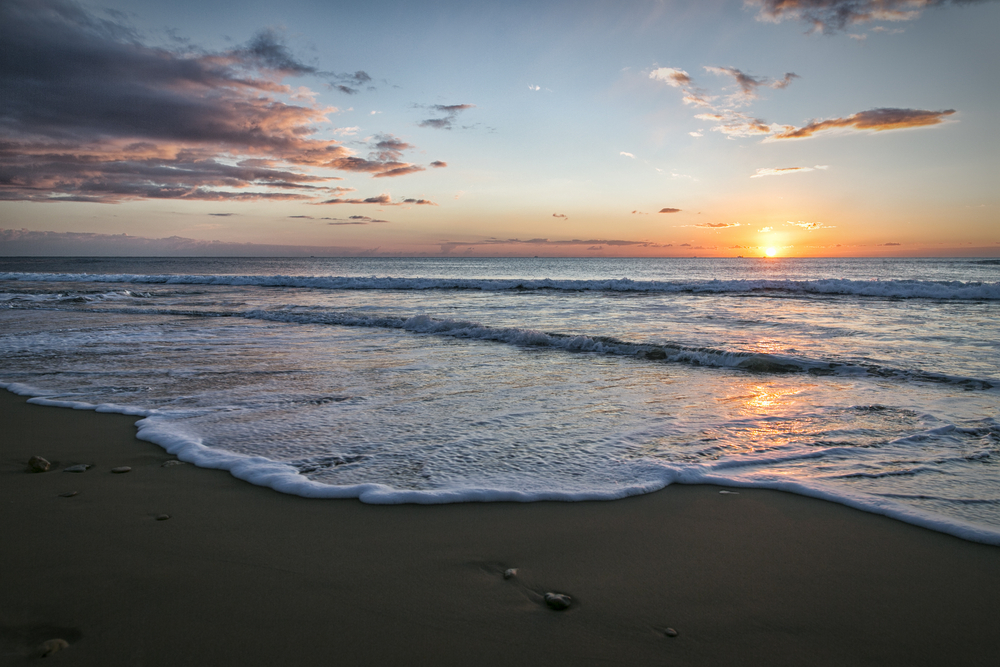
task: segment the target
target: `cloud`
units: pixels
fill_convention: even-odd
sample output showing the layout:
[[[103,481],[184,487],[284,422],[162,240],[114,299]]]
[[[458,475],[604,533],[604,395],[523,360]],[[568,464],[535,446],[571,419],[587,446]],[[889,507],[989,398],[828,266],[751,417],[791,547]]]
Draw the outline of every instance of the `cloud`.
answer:
[[[881,246],[899,246],[903,245],[901,243],[893,242],[886,242],[888,243],[878,244],[876,245]]]
[[[116,20],[97,17],[67,0],[5,0],[0,6],[0,87],[4,92],[3,120],[0,130],[0,200],[116,202],[150,198],[224,200],[311,199],[324,183],[337,177],[306,173],[313,169],[393,175],[419,170],[395,153],[392,159],[362,159],[337,141],[312,138],[334,109],[287,101],[312,98],[300,87],[295,90],[282,82],[288,76],[333,76],[296,59],[273,31],[261,31],[245,45],[222,53],[148,46],[131,29]],[[363,83],[371,77],[359,71],[336,80]]]
[[[443,114],[443,117],[425,119],[417,124],[421,127],[428,127],[436,129],[445,129],[449,130],[453,128],[453,124],[459,113],[475,107],[473,104],[456,104],[454,105],[430,105],[428,108]]]
[[[846,118],[836,118],[820,121],[813,121],[799,129],[787,125],[783,131],[775,135],[770,139],[797,139],[810,137],[818,132],[841,128],[850,128],[861,130],[881,131],[931,126],[943,123],[944,117],[957,113],[953,109],[937,111],[891,108],[878,108],[854,114]]]
[[[760,229],[759,228],[758,233],[768,233],[772,231],[773,231],[773,227],[769,226],[767,226]]]
[[[820,222],[807,222],[799,221],[797,222],[787,221],[785,225],[792,225],[800,227],[809,231],[820,229],[825,229],[836,228],[832,225],[826,225]]]
[[[680,88],[692,85],[692,80],[689,74],[684,70],[668,67],[660,67],[650,72],[649,78],[663,82],[672,87],[676,87]]]
[[[874,21],[897,21],[912,20],[918,18],[925,7],[958,4],[973,4],[987,0],[745,0],[746,5],[759,7],[757,19],[776,23],[786,20],[798,20],[811,25],[813,30],[828,33],[834,33],[843,30],[849,25]]]
[[[764,77],[755,77],[736,68],[728,67],[704,66],[705,70],[712,73],[732,76],[741,89],[743,94],[748,97],[756,97],[756,92],[759,87],[764,86],[776,89],[782,89],[788,86],[793,78],[801,78],[797,74],[790,72],[786,73],[782,79],[778,80],[774,80]]]
[[[635,159],[635,158],[634,154],[628,152],[622,151],[620,153],[621,156],[629,157],[627,158]]]
[[[738,222],[732,223],[722,222],[720,223],[704,223],[691,226],[695,227],[704,228],[720,229],[738,227],[742,224]]]
[[[681,209],[675,208],[666,207],[661,209],[657,212],[662,213],[669,213],[667,214],[677,213],[681,211]]]
[[[704,136],[702,132],[700,131],[692,131],[688,133],[688,134],[693,137],[702,137]]]
[[[437,206],[437,204],[429,200],[412,198],[407,198],[397,202],[393,202],[390,195],[386,194],[365,198],[364,199],[354,198],[347,199],[343,198],[335,198],[315,203],[324,205],[331,204],[371,204],[389,206],[400,206],[405,204],[420,205],[430,205]]]
[[[758,178],[768,176],[778,176],[811,171],[815,170],[811,167],[787,167],[785,168],[758,168],[755,174],[751,175],[750,178]]]
[[[558,218],[568,220],[568,217],[564,214],[557,213],[553,213],[551,217]]]
[[[447,162],[441,161],[434,161],[430,163],[430,166],[434,168],[443,168],[448,166]]]
[[[0,229],[0,247],[4,256],[77,256],[82,253],[88,256],[144,256],[265,257],[321,256],[338,257],[366,254],[367,250],[343,246],[308,246],[274,245],[199,240],[175,236],[157,239],[120,234],[105,234],[82,232],[58,232]]]
[[[443,252],[450,252],[458,247],[482,245],[490,246],[507,245],[521,245],[551,247],[570,246],[601,246],[657,248],[673,247],[669,244],[660,244],[647,241],[640,241],[609,239],[592,239],[550,240],[546,238],[537,238],[524,240],[516,238],[500,239],[494,237],[475,242],[457,241],[442,241],[440,247]]]
[[[537,85],[534,85],[528,84],[528,89],[534,91],[540,91],[541,87]]]
[[[382,223],[388,223],[391,221],[372,218],[368,216],[354,215],[345,219],[327,218],[323,219],[332,221],[326,223],[327,225],[334,226],[357,225],[364,225]]]

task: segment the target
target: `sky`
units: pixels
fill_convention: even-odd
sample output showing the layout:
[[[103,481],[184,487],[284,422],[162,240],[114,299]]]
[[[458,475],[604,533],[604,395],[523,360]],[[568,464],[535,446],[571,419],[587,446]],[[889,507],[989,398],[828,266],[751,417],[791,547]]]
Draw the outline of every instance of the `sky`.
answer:
[[[1000,2],[988,0],[650,0],[471,3],[462,1],[214,0],[0,0],[0,255],[435,256],[1000,256]]]

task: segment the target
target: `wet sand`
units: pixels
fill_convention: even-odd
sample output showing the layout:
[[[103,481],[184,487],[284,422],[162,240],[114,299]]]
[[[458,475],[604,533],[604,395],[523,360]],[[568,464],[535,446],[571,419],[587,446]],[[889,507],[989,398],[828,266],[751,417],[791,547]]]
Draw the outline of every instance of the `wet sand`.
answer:
[[[224,472],[161,464],[173,458],[154,445],[134,439],[134,418],[33,405],[0,391],[0,664],[93,665],[551,665],[995,665],[1000,645],[1000,548],[977,544],[819,500],[762,490],[722,493],[719,486],[673,486],[653,494],[612,502],[372,506],[353,501],[304,499],[249,485]],[[573,597],[569,610],[552,611],[541,597],[552,590]],[[38,454],[55,464],[49,473],[25,473],[27,459]],[[69,646],[45,658],[38,657],[38,645],[57,637]],[[80,463],[94,466],[82,474],[62,471]],[[116,466],[131,466],[129,473],[111,474]]]

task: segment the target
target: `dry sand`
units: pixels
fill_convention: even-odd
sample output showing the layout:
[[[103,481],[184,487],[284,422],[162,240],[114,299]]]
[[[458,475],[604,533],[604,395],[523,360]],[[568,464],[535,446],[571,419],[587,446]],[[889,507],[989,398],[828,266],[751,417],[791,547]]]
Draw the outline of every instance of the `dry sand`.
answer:
[[[655,494],[611,502],[373,506],[354,501],[303,499],[252,486],[223,473],[183,465],[160,467],[171,455],[134,437],[134,418],[30,405],[22,398],[0,391],[0,535],[0,663],[87,665],[552,665],[1000,665],[1000,550],[818,500],[763,490],[724,494],[712,486],[673,486]],[[569,610],[552,612],[541,599],[548,590],[573,596]],[[51,472],[27,474],[25,462],[35,454],[55,463]],[[43,659],[36,652],[43,641],[64,638],[69,646]],[[94,466],[82,474],[62,471],[79,462]],[[111,474],[115,466],[131,466],[131,473]]]

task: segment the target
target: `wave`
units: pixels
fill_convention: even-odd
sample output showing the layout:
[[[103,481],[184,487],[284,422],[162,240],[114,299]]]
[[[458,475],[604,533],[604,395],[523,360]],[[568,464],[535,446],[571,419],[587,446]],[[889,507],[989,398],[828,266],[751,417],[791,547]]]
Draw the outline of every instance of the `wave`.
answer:
[[[786,355],[720,349],[707,346],[693,346],[670,342],[642,343],[606,336],[560,333],[513,327],[495,327],[471,321],[432,318],[426,315],[409,317],[329,311],[316,308],[236,311],[223,311],[164,308],[102,308],[89,311],[151,315],[169,315],[195,317],[233,317],[276,322],[405,330],[411,333],[488,341],[523,347],[546,348],[568,352],[630,357],[650,362],[679,363],[710,368],[719,368],[766,374],[807,373],[816,376],[871,377],[955,385],[970,390],[989,390],[1000,385],[1000,380],[956,376],[917,369],[902,369],[873,363],[861,365]]]
[[[900,299],[969,300],[1000,300],[1000,282],[951,281],[822,279],[818,280],[744,280],[638,281],[627,278],[600,280],[408,278],[380,277],[335,277],[232,275],[177,275],[38,273],[9,272],[0,274],[0,281],[117,283],[179,285],[213,285],[285,287],[337,290],[402,290],[555,291],[577,292],[710,294],[799,295],[855,296]]]

